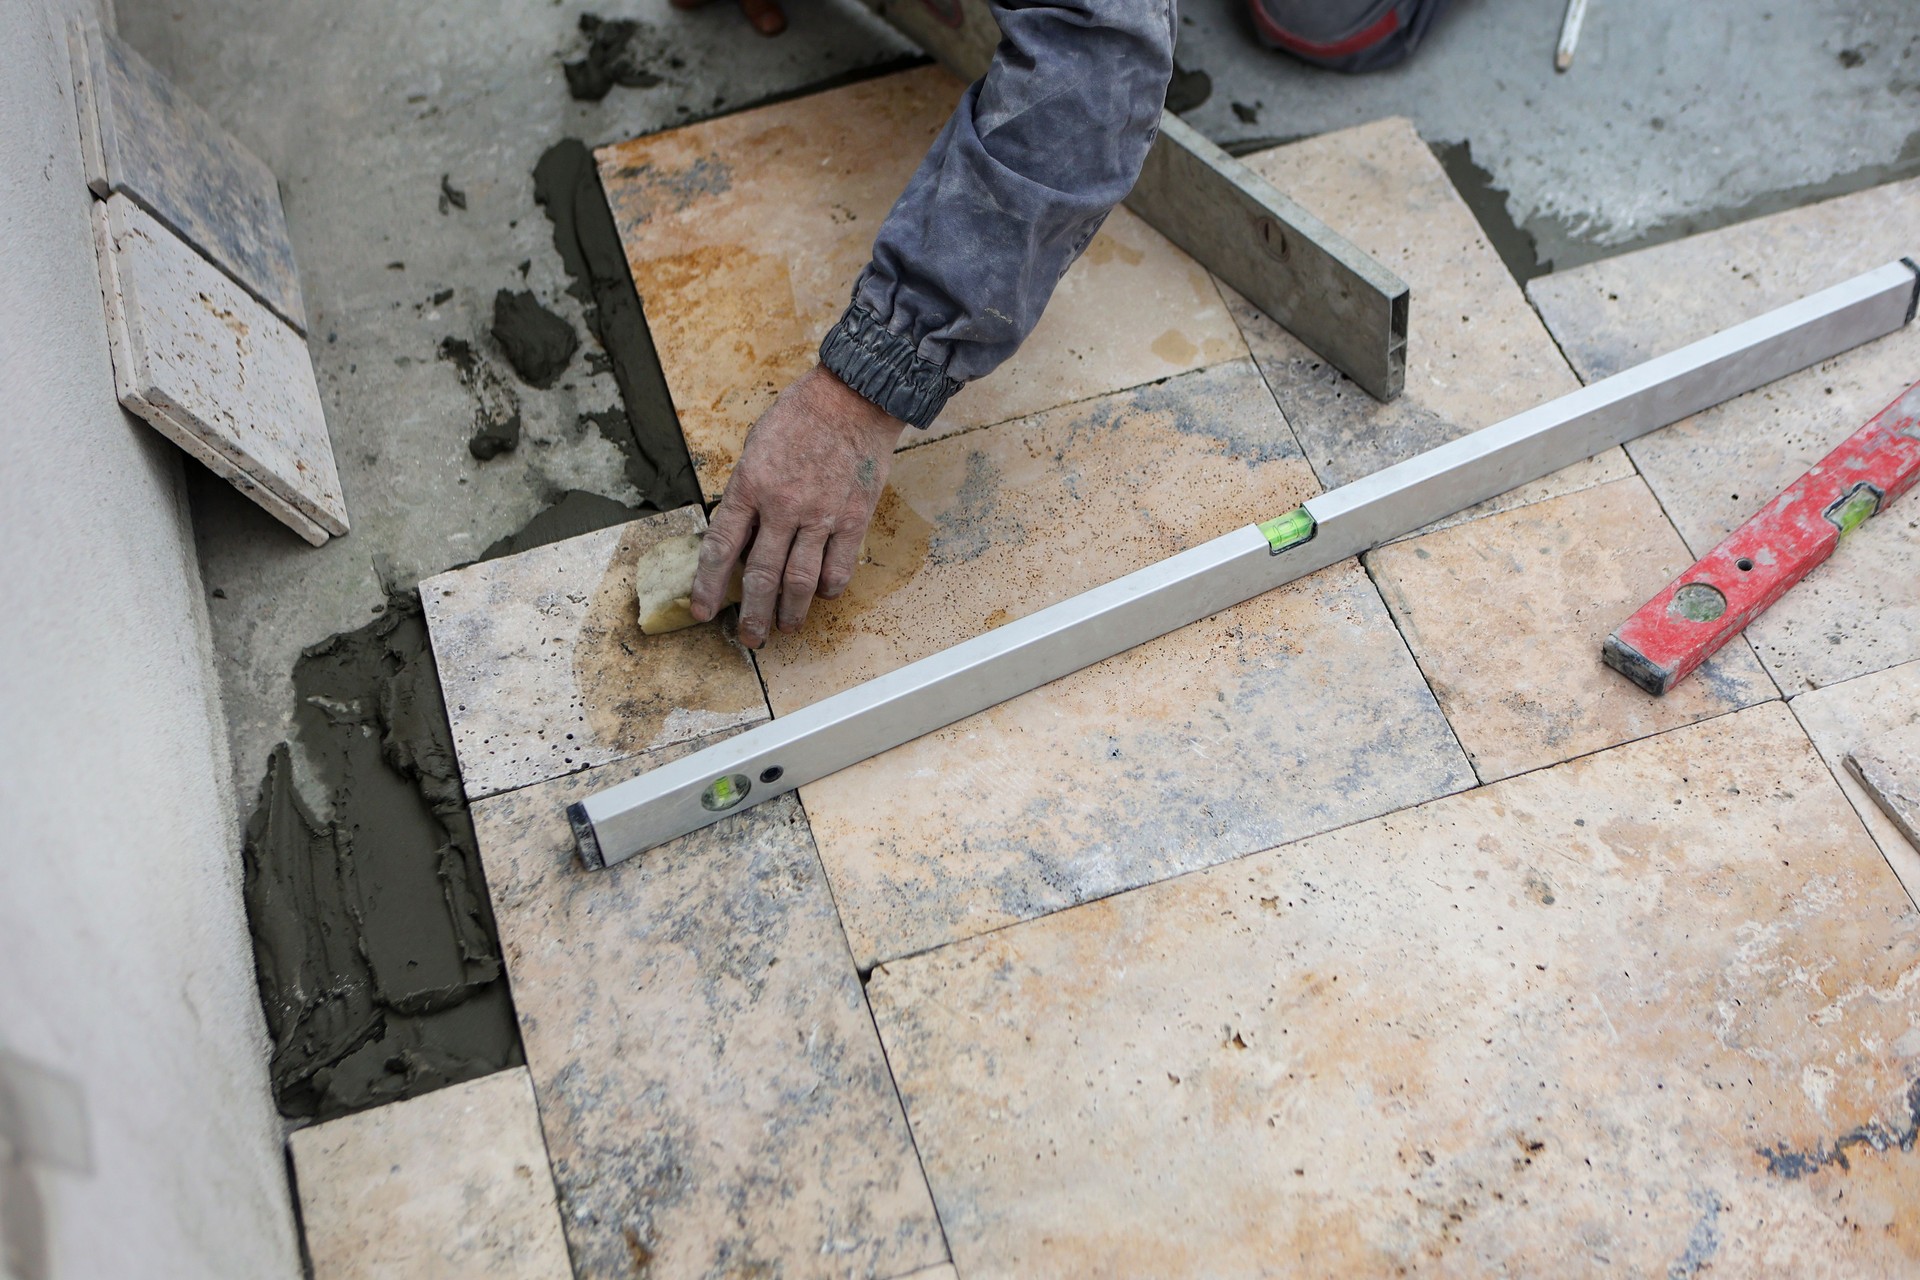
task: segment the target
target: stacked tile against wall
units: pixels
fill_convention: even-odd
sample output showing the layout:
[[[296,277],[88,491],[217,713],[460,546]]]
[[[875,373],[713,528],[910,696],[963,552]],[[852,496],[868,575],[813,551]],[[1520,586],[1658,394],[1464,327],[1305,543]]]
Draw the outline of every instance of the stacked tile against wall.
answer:
[[[444,576],[424,588],[574,1265],[580,1274],[858,1276],[975,1276],[1245,1274],[1287,1265],[1357,1276],[1420,1265],[1451,1274],[1631,1267],[1881,1271],[1917,1244],[1906,1219],[1920,1018],[1915,917],[1821,758],[1743,641],[1687,696],[1654,705],[1598,667],[1597,639],[1691,555],[1619,450],[1423,534],[1212,618],[600,874],[573,861],[564,805],[770,714],[776,716],[1575,385],[1547,335],[1410,126],[1390,121],[1271,152],[1254,163],[1410,280],[1416,299],[1406,398],[1377,407],[1211,284],[1160,239],[1117,218],[1112,250],[1088,254],[1003,392],[964,396],[942,431],[907,440],[853,589],[752,660],[722,624],[668,646],[611,606],[642,544],[700,518],[692,509]],[[704,485],[717,495],[747,425],[837,312],[865,239],[958,86],[922,70],[605,150],[600,161]],[[1155,288],[1151,325],[1112,302]],[[853,121],[860,146],[818,144]]]

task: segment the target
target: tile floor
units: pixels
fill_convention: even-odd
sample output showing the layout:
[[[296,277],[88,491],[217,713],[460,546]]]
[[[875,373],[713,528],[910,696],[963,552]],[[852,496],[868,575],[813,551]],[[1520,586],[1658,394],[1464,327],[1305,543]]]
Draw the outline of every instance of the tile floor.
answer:
[[[575,1266],[585,1275],[689,1276],[760,1267],[783,1275],[986,1276],[1436,1272],[1896,1274],[1920,1255],[1912,1140],[1920,1089],[1920,919],[1832,765],[1868,700],[1822,689],[1787,704],[1743,641],[1693,684],[1658,703],[1599,666],[1598,639],[1692,556],[1647,480],[1614,457],[1511,504],[1347,562],[600,874],[572,862],[564,804],[698,745],[691,737],[480,799],[474,814]],[[1572,385],[1508,282],[1471,268],[1485,248],[1390,121],[1294,151],[1285,172],[1332,217],[1354,191],[1390,240],[1397,207],[1412,272],[1473,275],[1472,324],[1415,352],[1425,413],[1400,422],[1339,397],[1250,322],[1257,371],[1237,351],[1151,385],[1096,387],[912,449],[901,460],[861,578],[808,633],[772,644],[757,664],[775,715],[966,636],[1311,493],[1372,415],[1403,450]],[[441,644],[471,607],[432,620],[450,703],[484,674],[491,700],[513,701],[580,633],[513,622],[560,653],[520,657],[526,641]],[[701,154],[614,149],[664,199],[691,204],[743,179],[694,175]],[[512,560],[463,572],[503,584],[488,613],[552,585]],[[564,545],[547,551],[597,583],[613,552]],[[1907,667],[1848,682],[1880,700],[1906,697]],[[650,681],[660,709],[700,700],[685,675]],[[1740,410],[1759,433],[1778,433],[1761,399]],[[627,204],[630,230],[669,215]]]

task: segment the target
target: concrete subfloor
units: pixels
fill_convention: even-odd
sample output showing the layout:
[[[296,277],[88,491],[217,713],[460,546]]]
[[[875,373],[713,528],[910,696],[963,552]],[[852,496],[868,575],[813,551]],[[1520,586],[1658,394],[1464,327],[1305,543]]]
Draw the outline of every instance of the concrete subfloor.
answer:
[[[269,748],[286,735],[294,701],[289,676],[301,648],[368,620],[387,592],[473,558],[569,488],[637,502],[618,451],[581,417],[617,405],[613,378],[584,352],[552,390],[515,385],[527,428],[520,450],[481,464],[467,453],[475,401],[437,349],[445,336],[481,341],[497,288],[530,288],[584,331],[530,178],[541,153],[565,136],[596,146],[899,61],[912,52],[850,0],[793,0],[791,31],[772,41],[753,36],[729,2],[682,14],[660,0],[512,5],[452,0],[399,13],[379,0],[289,6],[262,0],[121,0],[120,31],[280,174],[315,333],[313,350],[355,532],[314,551],[218,482],[198,475],[191,491],[242,805],[250,806]],[[1765,9],[1725,0],[1678,6],[1658,0],[1596,0],[1573,72],[1551,71],[1560,0],[1460,0],[1413,65],[1351,81],[1308,69],[1256,48],[1236,0],[1191,0],[1183,17],[1181,63],[1210,73],[1213,92],[1190,118],[1228,145],[1295,137],[1396,113],[1412,117],[1430,144],[1469,143],[1476,176],[1453,148],[1456,175],[1481,184],[1476,206],[1518,271],[1582,260],[1629,245],[1920,170],[1920,8],[1880,0],[1812,0]],[[586,10],[645,21],[662,83],[585,105],[568,98],[560,64],[582,50],[577,18]],[[467,203],[441,209],[442,175]]]

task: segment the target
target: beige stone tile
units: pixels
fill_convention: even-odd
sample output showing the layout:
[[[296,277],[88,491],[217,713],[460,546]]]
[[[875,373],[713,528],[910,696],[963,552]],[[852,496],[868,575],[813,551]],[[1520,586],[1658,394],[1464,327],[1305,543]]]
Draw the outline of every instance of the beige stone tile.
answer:
[[[289,1138],[314,1280],[477,1280],[565,1280],[572,1275],[528,1072],[515,1068],[297,1131]]]
[[[704,494],[718,498],[748,428],[783,386],[813,363],[819,339],[845,307],[876,230],[964,90],[944,71],[926,67],[601,148],[596,158]],[[1209,274],[1132,215],[1119,208],[1063,280],[1044,318],[1018,354],[994,374],[959,393],[930,433],[908,432],[906,447],[974,426],[998,422],[1245,355],[1245,346]]]
[[[581,1278],[779,1275],[792,1279],[898,1276],[947,1258],[940,1231],[804,818],[791,798],[774,801],[605,871],[582,871],[573,855],[565,805],[699,745],[689,743],[478,801],[472,812],[575,1265]]]
[[[1890,1276],[1910,1274],[1920,1251],[1920,1159],[1909,1148],[1920,1088],[1920,923],[1784,706],[1769,704],[882,967],[868,989],[959,1270],[968,1277],[1657,1275]]]
[[[1920,180],[1908,180],[1614,258],[1532,282],[1529,293],[1583,378],[1604,376],[1902,256],[1920,245]],[[1705,553],[1920,377],[1920,327],[1910,327],[1629,444],[1627,449],[1696,556]],[[1779,686],[1791,695],[1920,657],[1920,506],[1910,496],[1848,538],[1838,553],[1747,629],[1746,635]]]
[[[1790,705],[1887,860],[1914,900],[1920,903],[1920,851],[1910,843],[1844,766],[1846,755],[1857,750],[1874,750],[1889,755],[1901,750],[1920,758],[1920,662],[1912,662],[1796,696]]]
[[[861,967],[1470,786],[1473,776],[1365,573],[1351,560],[802,788],[801,794]],[[1316,485],[1252,364],[1242,361],[920,447],[900,458],[863,566],[845,598],[822,605],[801,633],[772,641],[759,659],[776,714],[795,708],[1301,501]]]
[[[1248,155],[1245,162],[1409,282],[1411,301],[1405,392],[1390,403],[1377,402],[1233,291],[1222,288],[1255,356],[1323,484],[1338,486],[1579,388],[1578,381],[1438,162],[1407,119],[1392,118]],[[1632,474],[1632,467],[1621,450],[1613,449],[1442,522],[1436,527]]]
[[[434,576],[420,588],[467,796],[481,797],[767,718],[767,706],[750,658],[735,638],[731,613],[717,624],[649,637],[639,631],[633,577],[639,555],[664,538],[705,530],[705,516],[695,505]]]
[[[1675,690],[1656,699],[1602,664],[1599,650],[1607,634],[1692,561],[1643,482],[1635,478],[1586,489],[1378,549],[1367,558],[1375,580],[1482,781],[1491,781],[1776,697],[1776,691],[1742,641],[1730,644]]]

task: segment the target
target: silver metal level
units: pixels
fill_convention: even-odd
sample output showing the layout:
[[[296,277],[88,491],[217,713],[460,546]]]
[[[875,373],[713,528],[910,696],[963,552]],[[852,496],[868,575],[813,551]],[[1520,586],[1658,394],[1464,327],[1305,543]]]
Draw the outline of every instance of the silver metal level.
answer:
[[[1321,495],[1295,511],[1237,530],[607,789],[568,808],[581,858],[589,867],[608,865],[781,794],[1578,461],[1896,330],[1911,320],[1920,292],[1920,268],[1902,259]]]

